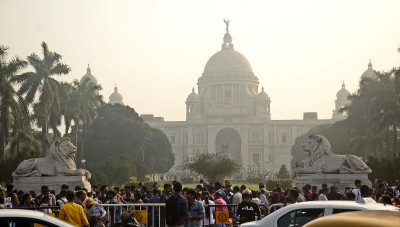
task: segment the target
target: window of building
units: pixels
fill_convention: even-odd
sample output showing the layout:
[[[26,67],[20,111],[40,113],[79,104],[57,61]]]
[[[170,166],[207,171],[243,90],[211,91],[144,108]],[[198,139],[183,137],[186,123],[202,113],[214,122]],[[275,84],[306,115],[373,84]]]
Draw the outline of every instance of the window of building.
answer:
[[[253,163],[259,163],[261,160],[261,154],[259,153],[253,153],[252,155],[252,159]]]
[[[176,135],[171,135],[170,140],[171,144],[175,144],[176,137],[174,136]]]
[[[282,136],[282,143],[287,143],[287,137],[286,133],[283,133]]]
[[[261,141],[261,135],[259,131],[253,131],[251,134],[251,143],[260,143]]]
[[[271,152],[269,151],[267,151],[263,154],[265,154],[264,157],[264,161],[266,162],[270,162],[271,160]]]
[[[197,137],[197,142],[196,140],[197,144],[204,144],[205,142],[205,134],[202,132],[198,132]]]
[[[225,89],[225,100],[230,100],[231,98],[231,87],[230,86],[226,86]]]
[[[269,133],[269,143],[272,144],[273,144],[273,133]]]

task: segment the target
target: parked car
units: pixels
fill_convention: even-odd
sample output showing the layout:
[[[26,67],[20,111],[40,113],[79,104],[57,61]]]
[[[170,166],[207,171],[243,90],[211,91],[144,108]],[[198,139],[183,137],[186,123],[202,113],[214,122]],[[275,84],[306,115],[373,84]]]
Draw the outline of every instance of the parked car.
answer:
[[[345,227],[355,227],[353,226],[362,227],[396,227],[400,226],[400,216],[398,212],[388,211],[356,211],[354,212],[349,212],[338,214],[332,215],[325,217],[319,218],[309,222],[303,227],[338,227],[336,226]]]
[[[72,227],[74,226],[60,219],[51,216],[42,212],[38,211],[22,209],[0,209],[0,226],[3,227],[23,226],[26,227],[43,226],[50,227]]]
[[[293,226],[300,227],[313,220],[317,218],[334,214],[352,211],[384,210],[396,211],[400,212],[400,208],[391,205],[387,205],[380,203],[359,203],[352,201],[313,201],[297,203],[283,207],[277,210],[258,221],[255,221],[242,224],[241,227],[286,227]]]

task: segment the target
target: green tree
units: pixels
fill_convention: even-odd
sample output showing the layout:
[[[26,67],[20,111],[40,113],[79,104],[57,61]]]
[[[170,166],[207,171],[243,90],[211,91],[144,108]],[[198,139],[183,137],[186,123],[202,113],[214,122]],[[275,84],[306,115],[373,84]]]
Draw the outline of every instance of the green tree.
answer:
[[[386,155],[398,155],[398,137],[397,133],[400,123],[400,86],[395,81],[399,79],[396,75],[396,69],[386,72],[377,72],[378,79],[368,79],[363,78],[360,83],[360,87],[357,92],[350,97],[352,103],[347,108],[349,116],[346,121],[349,125],[354,138],[358,138],[358,144],[364,144],[365,156],[382,154],[382,148],[385,147]],[[388,139],[391,135],[392,140]]]
[[[146,164],[146,168],[148,173],[163,173],[168,172],[173,165],[175,160],[175,157],[172,151],[171,145],[167,137],[161,130],[157,129],[151,129],[151,135],[149,139],[147,139],[144,145],[144,161]]]
[[[34,115],[37,125],[42,128],[42,132],[44,135],[48,135],[49,123],[49,118],[55,119],[59,116],[49,116],[52,115],[60,115],[60,105],[59,92],[60,86],[58,81],[53,78],[53,76],[67,74],[70,72],[70,68],[61,62],[62,56],[55,52],[49,50],[46,43],[43,41],[41,45],[43,54],[42,60],[37,54],[33,53],[27,58],[30,65],[31,65],[35,71],[24,73],[16,77],[16,81],[20,82],[21,84],[19,91],[20,94],[25,95],[25,99],[29,104],[33,103]],[[36,94],[40,94],[36,103],[35,100]],[[53,120],[53,124],[61,123],[56,120]],[[56,125],[52,125],[53,130]]]
[[[205,152],[206,153],[197,153],[192,156],[186,160],[183,164],[183,168],[203,176],[210,182],[214,182],[223,180],[223,178],[232,176],[238,173],[241,167],[240,165],[235,162],[229,157],[213,153],[213,154]]]
[[[88,161],[88,166],[99,164],[112,157],[116,158],[124,156],[129,158],[128,160],[138,178],[142,180],[147,173],[166,173],[172,166],[174,161],[171,146],[167,138],[163,132],[157,129],[153,129],[140,118],[133,108],[128,106],[105,104],[96,109],[96,116],[90,128],[90,132],[85,140],[87,144],[86,155],[91,158]]]
[[[85,144],[85,139],[88,133],[89,133],[90,127],[96,114],[96,109],[104,103],[103,98],[99,93],[101,89],[101,86],[94,83],[91,80],[87,79],[81,82],[75,80],[72,84],[72,89],[65,85],[63,86],[66,88],[66,92],[65,96],[69,96],[69,99],[67,99],[68,108],[64,108],[65,112],[66,120],[74,120],[74,124],[76,127],[80,127],[82,132],[79,138],[81,138],[79,149],[80,151],[79,160],[86,158],[84,153],[86,149]],[[78,143],[78,130],[75,130],[76,143]],[[69,125],[72,124],[69,122],[65,122]]]
[[[281,165],[280,169],[277,175],[278,178],[282,179],[286,179],[290,178],[289,171],[287,169],[285,164],[284,164],[282,165]]]
[[[18,133],[22,130],[25,125],[30,125],[29,111],[22,96],[18,95],[15,89],[13,80],[18,72],[27,66],[27,62],[15,57],[9,61],[6,60],[8,47],[1,45],[0,48],[0,159],[4,160],[7,141],[18,138]]]

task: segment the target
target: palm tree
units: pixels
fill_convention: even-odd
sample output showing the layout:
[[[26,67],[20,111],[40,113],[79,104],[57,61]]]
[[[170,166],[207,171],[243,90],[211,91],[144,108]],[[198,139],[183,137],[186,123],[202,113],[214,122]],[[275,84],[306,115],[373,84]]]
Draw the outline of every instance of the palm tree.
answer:
[[[385,72],[377,72],[380,79],[380,85],[379,89],[375,94],[374,107],[374,113],[373,120],[377,123],[376,125],[382,129],[392,134],[392,155],[398,155],[398,137],[397,132],[400,125],[400,87],[395,85],[398,84],[395,73],[397,69],[392,69],[391,71]]]
[[[76,102],[77,101],[73,99],[76,92],[75,88],[71,83],[63,82],[61,84],[61,90],[60,94],[61,100],[61,113],[63,117],[64,121],[65,129],[64,136],[66,136],[70,137],[69,131],[71,127],[72,121],[78,119],[79,117],[79,110]]]
[[[13,79],[19,71],[27,66],[27,62],[22,60],[17,57],[13,58],[11,61],[7,62],[6,59],[8,47],[1,45],[0,48],[0,159],[5,159],[5,155],[6,145],[11,137],[17,135],[20,128],[25,124],[30,124],[29,117],[29,112],[24,100],[21,96],[17,94],[16,90],[14,88]]]
[[[398,151],[398,137],[397,132],[400,126],[400,78],[396,77],[396,69],[386,72],[376,72],[378,76],[378,79],[362,79],[360,83],[360,87],[356,94],[352,95],[350,98],[352,101],[351,105],[348,107],[349,113],[348,121],[351,125],[352,130],[356,131],[356,138],[361,139],[363,138],[364,149],[367,149],[365,145],[371,145],[378,146],[381,144],[385,144],[387,155],[397,155]],[[392,135],[392,142],[388,139]]]
[[[19,94],[25,95],[25,99],[29,104],[33,104],[34,112],[34,117],[38,126],[42,128],[42,132],[44,135],[48,135],[48,130],[50,126],[55,130],[54,126],[58,124],[57,118],[57,116],[49,116],[59,114],[60,103],[59,96],[59,90],[60,86],[58,81],[53,78],[53,76],[67,74],[70,72],[70,68],[66,65],[60,62],[63,57],[59,54],[49,50],[46,43],[42,41],[43,60],[37,54],[33,53],[27,58],[30,65],[34,68],[34,72],[28,72],[16,77],[16,80],[22,84],[19,90]],[[52,125],[48,124],[50,119],[53,120]],[[37,93],[39,96],[36,102],[35,98]]]
[[[77,144],[78,127],[81,127],[82,133],[81,135],[80,158],[84,160],[84,150],[85,152],[84,140],[86,136],[89,132],[90,126],[95,116],[96,109],[104,103],[103,98],[98,92],[102,89],[101,86],[94,83],[89,79],[87,79],[81,82],[75,80],[72,85],[74,89],[73,93],[70,96],[70,107],[73,108],[68,111],[75,113],[70,115],[73,120],[74,120],[76,141]]]

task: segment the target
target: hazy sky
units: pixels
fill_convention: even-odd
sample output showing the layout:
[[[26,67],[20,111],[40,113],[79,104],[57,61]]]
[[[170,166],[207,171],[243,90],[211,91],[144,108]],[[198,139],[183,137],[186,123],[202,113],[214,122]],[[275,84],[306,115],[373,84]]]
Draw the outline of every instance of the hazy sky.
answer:
[[[10,47],[10,56],[25,57],[34,52],[41,55],[41,42],[45,40],[51,50],[63,55],[63,62],[69,65],[72,70],[69,75],[60,77],[64,81],[79,79],[84,75],[89,63],[94,75],[103,88],[102,94],[107,103],[116,83],[126,105],[134,108],[140,114],[151,113],[169,120],[185,120],[185,101],[193,86],[197,90],[197,80],[201,75],[208,59],[220,50],[225,29],[224,19],[230,19],[230,30],[236,50],[246,56],[260,82],[271,98],[271,119],[302,119],[302,112],[318,112],[319,118],[331,118],[336,93],[344,80],[347,90],[353,93],[357,89],[361,74],[366,70],[370,58],[375,70],[387,70],[400,65],[400,56],[396,51],[400,43],[400,0],[356,1],[347,0],[339,1],[275,1],[227,1],[207,0],[195,1],[105,0],[0,0],[0,43]]]

